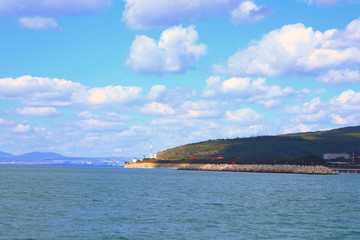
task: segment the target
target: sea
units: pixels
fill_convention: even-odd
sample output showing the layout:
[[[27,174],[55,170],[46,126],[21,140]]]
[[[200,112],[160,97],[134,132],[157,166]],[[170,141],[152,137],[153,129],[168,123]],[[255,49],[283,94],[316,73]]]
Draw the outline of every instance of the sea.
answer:
[[[330,176],[263,173],[208,172],[159,169],[131,169],[114,167],[55,166],[0,165],[0,239],[202,239],[206,240],[219,239],[360,239],[360,174],[343,174]]]

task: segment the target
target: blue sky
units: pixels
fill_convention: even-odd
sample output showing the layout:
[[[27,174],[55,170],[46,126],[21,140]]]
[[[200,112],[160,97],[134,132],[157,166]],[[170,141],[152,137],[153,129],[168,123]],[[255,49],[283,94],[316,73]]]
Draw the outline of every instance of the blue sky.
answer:
[[[357,125],[360,121],[360,2],[355,0],[258,0],[254,1],[236,0],[146,0],[77,0],[1,0],[0,8],[0,150],[16,154],[34,151],[51,151],[70,156],[149,156],[149,145],[152,138],[154,153],[179,145],[211,139],[243,137],[321,130]]]

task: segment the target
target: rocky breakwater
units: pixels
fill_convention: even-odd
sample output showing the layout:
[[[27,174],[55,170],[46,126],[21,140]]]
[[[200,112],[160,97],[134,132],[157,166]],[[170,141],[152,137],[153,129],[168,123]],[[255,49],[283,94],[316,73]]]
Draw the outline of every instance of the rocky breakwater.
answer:
[[[255,164],[251,165],[226,164],[225,164],[188,164],[185,166],[177,168],[180,170],[186,170],[209,171],[219,171],[242,172],[248,172],[271,173],[279,173],[300,174],[307,174],[330,175],[336,175],[339,173],[324,166],[313,166],[291,165],[259,165]]]

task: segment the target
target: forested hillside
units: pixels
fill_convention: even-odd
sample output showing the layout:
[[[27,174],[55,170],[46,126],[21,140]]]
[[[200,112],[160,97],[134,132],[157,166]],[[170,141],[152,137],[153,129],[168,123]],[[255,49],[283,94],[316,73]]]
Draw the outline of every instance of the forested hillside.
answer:
[[[255,159],[259,160],[274,159],[296,159],[309,156],[322,157],[324,153],[344,153],[360,152],[360,126],[336,129],[327,131],[322,131],[290,134],[274,136],[263,136],[247,138],[224,139],[212,140],[180,146],[157,153],[156,158],[163,160],[171,160],[188,159],[192,156],[199,158],[208,158],[219,157],[245,159]]]

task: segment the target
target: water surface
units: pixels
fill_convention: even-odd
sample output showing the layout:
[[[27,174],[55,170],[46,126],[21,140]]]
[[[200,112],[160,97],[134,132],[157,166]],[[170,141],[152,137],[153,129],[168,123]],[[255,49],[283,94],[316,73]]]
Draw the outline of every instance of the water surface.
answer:
[[[101,167],[26,166],[2,165],[0,169],[0,239],[360,239],[360,174],[343,174],[336,176],[279,174],[186,171],[151,169],[132,169]]]

